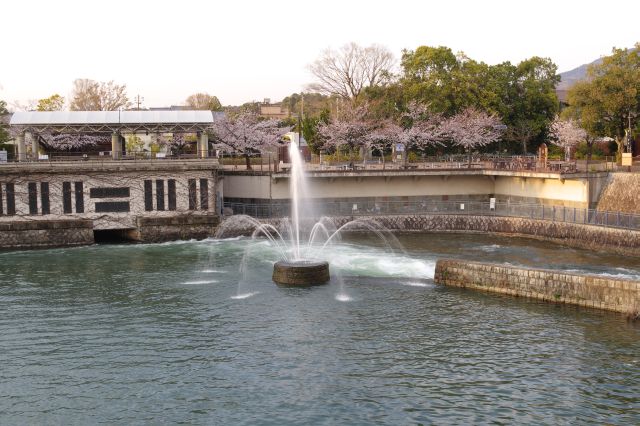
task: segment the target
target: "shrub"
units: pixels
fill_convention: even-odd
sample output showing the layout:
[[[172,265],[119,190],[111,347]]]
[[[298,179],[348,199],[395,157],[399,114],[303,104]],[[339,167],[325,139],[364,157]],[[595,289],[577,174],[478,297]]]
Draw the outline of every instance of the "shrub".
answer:
[[[578,144],[575,155],[576,159],[587,159],[588,151],[588,147],[586,142],[581,142],[583,143]],[[602,149],[598,146],[594,144],[592,151],[592,159],[597,160],[602,159],[605,155]]]

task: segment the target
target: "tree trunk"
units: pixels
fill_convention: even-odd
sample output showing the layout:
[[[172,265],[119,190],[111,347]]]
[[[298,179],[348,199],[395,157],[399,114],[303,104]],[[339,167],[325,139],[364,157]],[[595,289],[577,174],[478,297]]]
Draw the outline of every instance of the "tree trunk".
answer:
[[[470,150],[468,152],[468,168],[471,169],[472,158],[472,154]]]
[[[245,153],[244,155],[246,163],[246,170],[250,170],[252,169],[251,164],[250,158],[248,153]]]

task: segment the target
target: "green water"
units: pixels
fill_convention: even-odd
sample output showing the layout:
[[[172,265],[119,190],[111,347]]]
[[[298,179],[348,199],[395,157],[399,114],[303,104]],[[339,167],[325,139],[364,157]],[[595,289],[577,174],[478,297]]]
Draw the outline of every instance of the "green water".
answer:
[[[450,234],[442,235],[399,235],[407,253],[390,254],[371,239],[359,236],[326,251],[334,277],[329,285],[308,289],[282,289],[271,283],[270,277],[275,251],[264,242],[233,240],[144,245],[109,245],[67,249],[0,253],[0,424],[171,424],[181,422],[200,424],[435,424],[506,423],[533,424],[640,423],[640,328],[616,314],[436,286],[431,282],[436,258],[447,256],[640,278],[638,261],[526,240]],[[251,254],[244,280],[239,277],[238,266],[249,245]]]

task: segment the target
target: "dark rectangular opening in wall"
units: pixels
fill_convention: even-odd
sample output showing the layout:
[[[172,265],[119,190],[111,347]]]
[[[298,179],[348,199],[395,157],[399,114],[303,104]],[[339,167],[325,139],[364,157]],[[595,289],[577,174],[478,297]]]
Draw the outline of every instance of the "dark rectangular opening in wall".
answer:
[[[15,188],[13,183],[7,183],[6,186],[6,203],[7,215],[15,215],[16,211],[15,210]]]
[[[83,182],[75,182],[75,195],[76,209],[76,213],[84,213],[84,199],[83,186]]]
[[[152,211],[153,209],[152,187],[152,181],[150,180],[144,180],[144,199],[145,211]]]
[[[72,213],[71,189],[71,183],[69,182],[63,182],[62,192],[63,196],[63,212],[64,214],[68,214]]]
[[[164,180],[158,179],[156,181],[156,200],[157,210],[160,211],[164,211],[165,209],[164,194]]]
[[[45,215],[50,214],[50,204],[49,183],[47,182],[41,182],[40,186],[41,192],[41,210],[42,215]]]
[[[37,184],[34,182],[29,182],[28,185],[28,197],[29,213],[30,215],[34,215],[38,213],[37,204]]]
[[[3,195],[2,184],[0,184],[0,215],[2,215],[4,214],[3,201]]]
[[[209,205],[208,198],[209,200],[208,193],[208,179],[200,179],[200,197],[201,209],[204,210],[208,210],[208,203]]]
[[[114,229],[110,230],[93,230],[94,237],[94,241],[99,244],[110,244],[126,242],[132,242],[136,241],[134,229]]]
[[[176,183],[175,179],[169,179],[168,182],[168,210],[173,211],[175,211],[177,206],[176,205]]]
[[[125,198],[130,197],[130,187],[96,187],[94,188],[90,188],[90,198]]]
[[[189,209],[190,210],[196,210],[197,206],[197,184],[196,179],[189,179],[188,181]]]
[[[95,202],[95,213],[106,213],[111,212],[109,213],[130,212],[130,204],[128,201],[124,202],[118,202],[112,201],[114,202]]]

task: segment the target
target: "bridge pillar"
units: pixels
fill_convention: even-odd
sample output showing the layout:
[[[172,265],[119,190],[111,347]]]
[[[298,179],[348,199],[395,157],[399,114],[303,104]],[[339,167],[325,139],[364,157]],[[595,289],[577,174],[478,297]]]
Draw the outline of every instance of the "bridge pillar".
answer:
[[[113,134],[112,132],[112,158],[115,160],[119,159],[121,153],[120,138],[118,133],[114,132]]]
[[[208,156],[208,136],[206,132],[202,132],[199,136],[198,141],[198,157],[201,158],[207,158]]]
[[[38,160],[38,146],[39,148],[38,140],[36,136],[30,133],[28,134],[31,138],[32,156],[33,160]]]
[[[25,134],[26,133],[22,132],[16,136],[17,154],[17,159],[22,162],[27,160],[26,152],[25,139]]]

